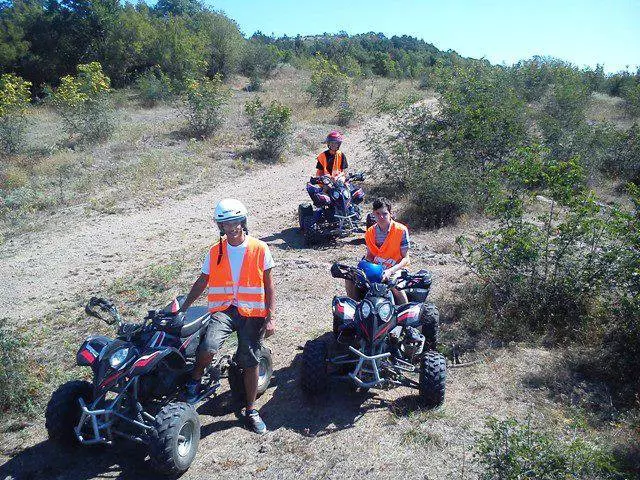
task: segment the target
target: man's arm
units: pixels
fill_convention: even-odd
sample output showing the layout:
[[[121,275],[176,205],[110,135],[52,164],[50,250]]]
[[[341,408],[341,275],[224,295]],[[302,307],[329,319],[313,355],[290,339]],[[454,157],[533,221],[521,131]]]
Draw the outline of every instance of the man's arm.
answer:
[[[265,289],[265,301],[267,312],[265,337],[268,337],[274,333],[275,329],[274,321],[275,313],[275,291],[272,273],[273,268],[264,271],[263,278]]]
[[[203,292],[207,286],[208,282],[209,276],[208,274],[201,273],[192,286],[190,291],[180,309],[181,312],[185,312],[197,299]]]

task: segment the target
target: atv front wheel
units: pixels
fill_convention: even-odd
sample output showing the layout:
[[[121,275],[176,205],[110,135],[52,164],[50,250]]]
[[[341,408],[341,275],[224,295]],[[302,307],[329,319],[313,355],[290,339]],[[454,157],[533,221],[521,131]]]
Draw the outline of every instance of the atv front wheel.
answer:
[[[152,465],[158,472],[169,475],[177,475],[185,472],[190,466],[196,455],[200,438],[200,423],[198,415],[193,406],[183,402],[176,402],[165,405],[155,417],[155,430],[151,435],[149,446],[149,452]]]
[[[439,312],[435,304],[429,302],[423,304],[420,314],[420,322],[422,326],[422,333],[425,338],[425,345],[428,349],[435,350],[438,342],[439,334]]]
[[[440,405],[444,402],[446,377],[446,360],[441,354],[431,351],[424,354],[422,358],[419,379],[419,390],[421,403],[428,408],[434,408]]]
[[[81,408],[78,400],[82,398],[87,404],[91,402],[93,395],[93,387],[88,381],[74,380],[66,383],[60,386],[52,395],[47,405],[45,415],[45,423],[49,438],[54,441],[68,445],[78,444],[74,429],[77,425],[81,416]]]
[[[257,392],[257,399],[268,389],[273,375],[273,367],[271,351],[268,347],[263,345],[261,351],[261,359],[259,365],[259,372]],[[246,392],[244,384],[243,369],[239,367],[234,360],[229,369],[228,378],[230,389],[235,400],[243,402],[246,400]]]
[[[303,349],[302,358],[302,363],[300,375],[301,387],[304,391],[310,394],[314,394],[319,393],[326,389],[329,378],[327,368],[328,347],[326,342],[317,339],[307,341]]]

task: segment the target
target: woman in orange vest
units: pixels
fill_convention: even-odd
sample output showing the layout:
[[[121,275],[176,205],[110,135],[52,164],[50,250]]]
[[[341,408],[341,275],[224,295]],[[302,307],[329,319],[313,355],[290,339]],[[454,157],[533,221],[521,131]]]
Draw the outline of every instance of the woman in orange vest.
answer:
[[[247,234],[246,224],[247,210],[239,200],[224,199],[216,206],[214,219],[220,228],[221,238],[210,250],[204,261],[200,275],[193,285],[180,310],[185,311],[208,288],[207,298],[209,309],[214,315],[206,334],[199,345],[198,354],[191,380],[187,384],[187,402],[194,403],[199,395],[200,381],[203,373],[232,331],[236,331],[238,338],[237,360],[244,371],[244,381],[246,393],[246,408],[244,418],[248,427],[258,434],[266,433],[266,427],[254,405],[256,400],[262,337],[271,335],[274,331],[274,286],[271,271],[275,265],[267,244]]]
[[[342,134],[338,131],[331,131],[327,136],[324,142],[328,148],[317,156],[316,161],[316,174],[307,185],[307,191],[316,208],[331,205],[331,200],[324,190],[323,185],[318,183],[319,176],[328,175],[334,178],[344,177],[348,164],[346,156],[340,149],[341,144],[344,138]],[[360,188],[350,186],[353,201],[356,205],[364,199],[364,191]]]
[[[365,260],[382,265],[384,269],[381,281],[386,281],[409,265],[410,261],[408,256],[409,244],[408,230],[406,226],[392,219],[390,202],[384,198],[378,198],[373,203],[373,216],[376,223],[367,229],[365,236],[365,241],[367,248]],[[346,280],[346,286],[347,296],[359,301],[363,295],[352,281]],[[392,288],[395,301],[399,305],[408,302],[405,292]]]

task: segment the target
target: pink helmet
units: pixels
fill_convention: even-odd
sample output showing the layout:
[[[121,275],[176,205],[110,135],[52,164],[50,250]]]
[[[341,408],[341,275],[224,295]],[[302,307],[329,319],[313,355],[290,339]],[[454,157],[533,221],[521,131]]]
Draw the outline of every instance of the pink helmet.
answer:
[[[333,142],[343,143],[344,138],[342,134],[339,131],[335,130],[329,133],[326,138],[324,143]]]

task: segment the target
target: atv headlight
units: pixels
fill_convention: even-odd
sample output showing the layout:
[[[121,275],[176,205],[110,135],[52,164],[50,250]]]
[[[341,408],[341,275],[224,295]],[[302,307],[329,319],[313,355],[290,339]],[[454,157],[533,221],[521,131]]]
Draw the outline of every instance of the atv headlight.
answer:
[[[110,366],[114,369],[119,369],[128,357],[129,349],[127,346],[127,348],[123,348],[113,353],[109,359]]]
[[[367,301],[363,301],[360,306],[360,312],[361,316],[363,319],[369,317],[371,313],[372,309],[371,304]]]
[[[380,304],[377,311],[380,318],[383,322],[387,322],[391,316],[392,312],[392,307],[390,303],[388,302],[387,302]]]
[[[338,199],[340,197],[340,193],[336,190],[334,191],[333,191],[332,195],[334,199]]]

